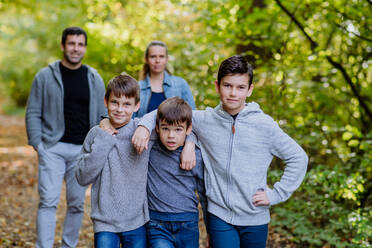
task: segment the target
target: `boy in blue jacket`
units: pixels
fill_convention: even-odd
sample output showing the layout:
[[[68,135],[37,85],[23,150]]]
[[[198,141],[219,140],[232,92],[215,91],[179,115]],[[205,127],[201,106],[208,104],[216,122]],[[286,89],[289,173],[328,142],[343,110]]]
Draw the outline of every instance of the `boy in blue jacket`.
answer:
[[[252,83],[253,77],[253,69],[243,56],[236,55],[225,60],[221,63],[215,83],[215,88],[220,97],[221,102],[216,108],[208,108],[203,111],[193,111],[193,131],[197,136],[205,166],[205,178],[206,194],[208,201],[207,226],[211,244],[213,248],[227,247],[236,248],[257,248],[266,247],[268,224],[270,220],[269,207],[287,200],[300,185],[305,175],[308,161],[307,156],[301,147],[281,129],[273,119],[262,111],[257,103],[245,103],[246,99],[252,94],[254,87]],[[134,145],[139,152],[143,151],[146,147],[149,133],[155,126],[155,113],[150,113],[143,117],[133,138]],[[285,161],[286,167],[280,180],[274,184],[272,189],[266,185],[267,172],[274,155]],[[194,156],[194,145],[190,142],[186,142],[183,153],[184,158]]]

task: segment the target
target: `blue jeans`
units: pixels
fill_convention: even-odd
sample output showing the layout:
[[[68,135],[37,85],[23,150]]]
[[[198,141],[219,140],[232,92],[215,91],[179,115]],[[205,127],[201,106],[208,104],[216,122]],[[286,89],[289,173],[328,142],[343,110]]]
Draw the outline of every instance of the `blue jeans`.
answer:
[[[266,244],[268,229],[268,224],[253,226],[238,226],[227,223],[216,216],[208,212],[207,217],[207,224],[209,232],[211,245],[214,248],[223,248],[227,247],[232,248],[265,248]]]
[[[96,248],[121,248],[119,247],[128,248],[146,248],[146,229],[144,225],[138,228],[131,231],[123,232],[119,233],[109,232],[98,232],[94,234],[94,244]]]
[[[146,224],[149,246],[151,248],[199,248],[199,236],[198,221],[160,221],[152,219]]]

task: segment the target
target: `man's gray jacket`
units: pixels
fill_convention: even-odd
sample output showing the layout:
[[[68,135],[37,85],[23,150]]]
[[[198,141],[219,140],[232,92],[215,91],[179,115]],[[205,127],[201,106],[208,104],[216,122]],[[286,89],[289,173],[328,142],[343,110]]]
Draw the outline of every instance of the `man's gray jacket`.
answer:
[[[45,148],[51,147],[61,139],[65,132],[64,111],[64,92],[62,79],[59,66],[60,60],[50,64],[38,72],[33,81],[30,94],[28,100],[26,112],[26,127],[28,138],[28,143],[35,148],[42,142]],[[89,123],[91,128],[99,123],[101,115],[106,115],[106,110],[104,104],[105,87],[102,79],[96,70],[88,66],[89,102]]]

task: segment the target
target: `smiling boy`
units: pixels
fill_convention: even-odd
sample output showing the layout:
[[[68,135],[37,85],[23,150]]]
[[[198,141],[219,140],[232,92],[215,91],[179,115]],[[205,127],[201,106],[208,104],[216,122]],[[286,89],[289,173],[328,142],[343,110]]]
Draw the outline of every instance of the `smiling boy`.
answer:
[[[95,247],[110,247],[119,248],[120,244],[124,247],[146,248],[146,229],[144,225],[149,219],[146,191],[147,174],[149,151],[138,155],[131,145],[131,138],[139,119],[131,120],[132,114],[139,109],[139,88],[136,80],[127,75],[119,75],[111,80],[106,89],[105,102],[108,112],[109,122],[117,131],[115,137],[96,126],[90,130],[84,142],[78,162],[78,167],[76,171],[76,178],[83,187],[92,183],[91,202],[91,216],[94,226],[94,237]]]
[[[221,102],[216,108],[208,108],[204,111],[193,111],[193,132],[197,135],[205,166],[205,183],[208,202],[207,224],[211,243],[214,248],[226,247],[237,248],[257,248],[266,247],[268,224],[270,220],[269,206],[274,205],[287,200],[300,185],[306,172],[308,158],[302,148],[280,128],[274,120],[262,111],[257,103],[245,103],[247,97],[253,93],[253,69],[243,56],[236,55],[225,60],[221,63],[215,83],[215,88],[220,97]],[[155,126],[154,119],[154,113],[144,116],[133,138],[134,144],[139,151],[144,149],[149,132]],[[286,167],[280,180],[274,184],[272,189],[267,186],[267,171],[274,156],[284,160]],[[184,147],[185,157],[189,157],[193,155],[192,145],[189,141]]]

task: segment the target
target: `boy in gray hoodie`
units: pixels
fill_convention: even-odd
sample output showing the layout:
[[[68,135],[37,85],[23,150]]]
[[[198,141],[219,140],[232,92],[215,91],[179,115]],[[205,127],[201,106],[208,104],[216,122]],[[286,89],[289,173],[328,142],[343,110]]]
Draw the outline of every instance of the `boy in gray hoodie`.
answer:
[[[307,156],[301,147],[281,129],[273,119],[262,111],[257,103],[245,103],[247,97],[253,93],[253,69],[244,57],[238,55],[226,59],[221,63],[215,83],[216,90],[220,96],[221,102],[216,108],[208,108],[203,111],[193,111],[193,131],[198,138],[205,166],[205,178],[206,194],[208,201],[207,225],[211,244],[213,248],[225,247],[238,248],[255,248],[266,247],[269,219],[270,221],[269,207],[287,200],[300,185],[305,175],[308,161]],[[150,131],[155,127],[155,113],[150,113],[142,118],[138,128],[133,138],[134,145],[138,151],[143,151],[146,146]],[[268,169],[274,156],[284,160],[286,167],[280,180],[274,184],[272,189],[267,186],[266,182]],[[193,143],[187,142],[183,150],[183,157],[194,156]]]
[[[111,135],[97,126],[93,127],[89,132],[84,142],[77,166],[76,177],[79,184],[83,186],[92,184],[91,195],[91,217],[94,227],[94,239],[95,247],[121,247],[129,247],[142,248],[146,247],[146,229],[144,225],[149,219],[146,189],[149,150],[139,155],[131,145],[131,138],[137,126],[138,119],[132,120],[132,114],[139,109],[139,89],[137,81],[128,75],[119,75],[111,80],[108,85],[105,96],[105,102],[108,112],[109,121],[116,130],[116,135]]]

